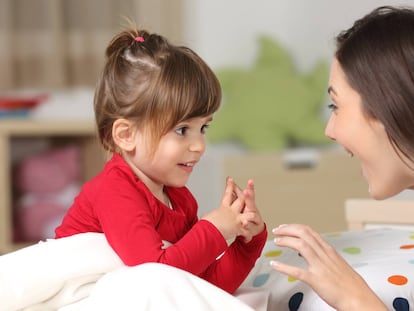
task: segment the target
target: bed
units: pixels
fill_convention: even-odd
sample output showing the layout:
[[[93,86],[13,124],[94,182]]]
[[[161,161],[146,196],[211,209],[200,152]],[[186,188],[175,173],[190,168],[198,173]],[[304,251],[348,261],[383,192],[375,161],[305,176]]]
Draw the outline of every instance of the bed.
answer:
[[[107,244],[104,235],[96,233],[90,233],[72,237],[39,243],[0,257],[0,310],[56,310],[63,311],[86,310],[228,310],[276,310],[280,311],[309,310],[334,310],[327,305],[306,285],[272,270],[268,262],[274,258],[299,266],[306,266],[302,257],[292,250],[277,247],[269,240],[255,266],[245,281],[234,295],[230,295],[206,282],[178,269],[159,264],[147,264],[135,267],[125,267]],[[414,232],[409,221],[414,219],[414,201],[387,201],[377,202],[369,199],[359,200],[354,199],[345,201],[345,214],[349,227],[348,231],[327,233],[323,235],[365,279],[384,301],[390,310],[402,311],[412,309],[414,305],[413,277],[414,273]]]

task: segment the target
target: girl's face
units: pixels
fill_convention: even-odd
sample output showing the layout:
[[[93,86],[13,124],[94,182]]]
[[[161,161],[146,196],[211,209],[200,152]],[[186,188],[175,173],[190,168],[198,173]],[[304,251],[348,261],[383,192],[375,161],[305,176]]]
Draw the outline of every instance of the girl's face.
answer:
[[[397,194],[403,190],[414,186],[414,172],[407,166],[403,162],[392,146],[388,138],[384,127],[382,123],[376,119],[368,118],[363,114],[361,97],[348,83],[345,75],[338,61],[334,58],[331,68],[328,92],[332,102],[331,106],[332,112],[325,131],[325,135],[334,140],[344,147],[351,155],[359,159],[363,175],[366,179],[369,185],[369,192],[372,197],[376,199],[384,199]]]
[[[180,123],[162,137],[154,154],[152,156],[145,146],[149,146],[145,132],[137,131],[135,138],[135,153],[131,160],[132,168],[137,175],[153,192],[159,190],[165,185],[176,187],[181,187],[186,184],[194,167],[198,163],[206,148],[205,132],[209,124],[212,120],[212,116],[193,118]]]

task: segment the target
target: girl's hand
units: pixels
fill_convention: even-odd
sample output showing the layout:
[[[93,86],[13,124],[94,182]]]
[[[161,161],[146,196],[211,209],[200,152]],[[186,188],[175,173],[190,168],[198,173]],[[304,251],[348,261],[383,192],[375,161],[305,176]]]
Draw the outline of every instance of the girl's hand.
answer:
[[[223,236],[226,240],[230,240],[241,234],[243,229],[244,219],[242,212],[244,208],[245,204],[244,198],[237,196],[238,188],[234,182],[234,180],[230,178],[227,178],[226,183],[226,187],[219,207],[203,216],[202,218],[211,222],[221,232]]]
[[[255,201],[255,194],[254,183],[252,180],[248,180],[247,187],[246,189],[242,191],[238,188],[236,192],[238,197],[243,197],[245,204],[243,211],[243,230],[241,235],[244,237],[246,243],[250,241],[253,237],[260,233],[265,229],[265,225],[263,220],[257,207]]]
[[[322,299],[335,309],[343,311],[352,310],[373,310],[378,311],[382,310],[387,311],[386,307],[357,272],[338,254],[334,248],[330,245],[317,233],[306,225],[292,224],[290,225],[282,225],[274,229],[273,232],[277,237],[275,240],[275,245],[283,247],[288,247],[299,252],[306,261],[308,265],[307,269],[303,269],[285,264],[280,262],[271,262],[272,267],[277,271],[288,275],[304,282],[310,286]]]

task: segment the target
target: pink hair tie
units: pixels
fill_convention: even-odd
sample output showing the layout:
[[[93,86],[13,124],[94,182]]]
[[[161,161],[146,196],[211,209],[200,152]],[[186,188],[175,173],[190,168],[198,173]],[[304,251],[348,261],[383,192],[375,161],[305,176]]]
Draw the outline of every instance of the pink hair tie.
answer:
[[[135,41],[140,42],[144,42],[145,41],[143,37],[142,36],[138,36],[134,38]]]

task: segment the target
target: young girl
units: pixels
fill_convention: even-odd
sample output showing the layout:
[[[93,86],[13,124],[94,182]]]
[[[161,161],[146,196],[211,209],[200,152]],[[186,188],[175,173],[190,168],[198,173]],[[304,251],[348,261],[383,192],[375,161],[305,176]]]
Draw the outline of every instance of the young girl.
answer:
[[[359,159],[363,176],[368,180],[369,192],[373,198],[382,200],[397,194],[405,189],[414,189],[414,34],[414,10],[408,8],[380,7],[356,22],[351,28],[341,33],[337,38],[337,50],[331,68],[328,91],[332,101],[331,107],[332,113],[326,128],[326,135],[340,144],[353,156]],[[276,245],[294,248],[306,259],[308,266],[306,270],[278,262],[273,262],[274,269],[305,282],[329,304],[337,310],[387,310],[386,306],[367,284],[321,236],[309,227],[297,224],[279,226],[273,231],[277,236]]]
[[[197,202],[185,186],[192,171],[206,149],[205,132],[220,104],[221,90],[217,78],[203,60],[189,48],[171,45],[164,37],[144,31],[130,30],[121,33],[113,38],[106,51],[107,62],[95,93],[94,106],[99,139],[105,149],[113,154],[101,173],[85,184],[61,224],[56,230],[56,239],[84,232],[103,232],[111,246],[126,265],[133,266],[148,262],[164,263],[187,271],[204,279],[231,293],[237,289],[252,268],[266,241],[265,225],[255,204],[253,181],[249,181],[244,191],[238,188],[232,179],[228,178],[220,207],[197,220]],[[228,240],[235,240],[228,246]]]

